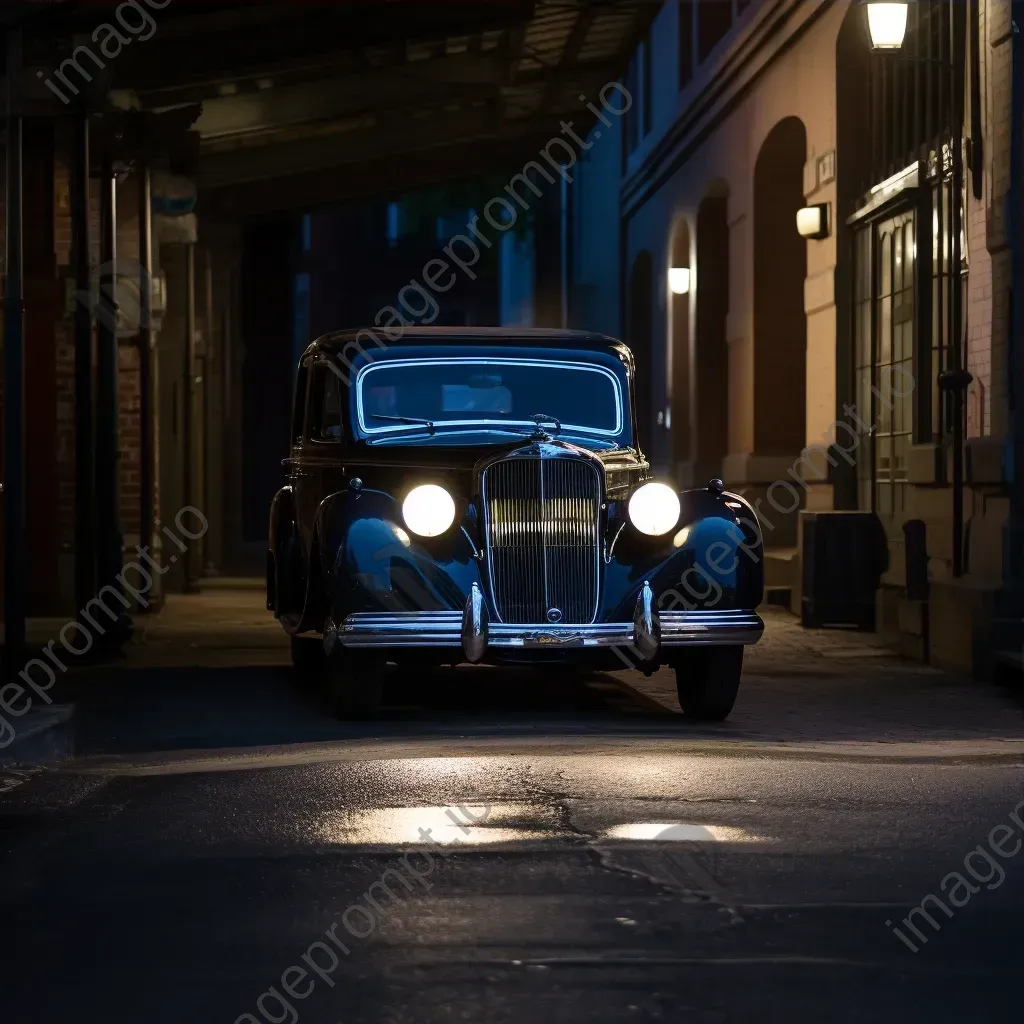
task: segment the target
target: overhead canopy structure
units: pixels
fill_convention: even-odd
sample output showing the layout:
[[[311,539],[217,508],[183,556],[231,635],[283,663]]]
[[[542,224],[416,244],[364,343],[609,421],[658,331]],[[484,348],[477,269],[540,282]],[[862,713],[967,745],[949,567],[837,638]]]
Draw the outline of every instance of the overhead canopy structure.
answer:
[[[199,185],[206,201],[237,214],[301,206],[475,175],[524,159],[560,132],[560,120],[572,120],[578,131],[594,121],[580,95],[595,103],[600,88],[622,76],[629,54],[649,27],[659,5],[648,0],[507,0],[456,4],[398,3],[203,3],[175,0],[149,12],[156,27],[136,33],[101,72],[105,92],[120,106],[155,111],[202,104],[194,129],[200,136]],[[34,16],[35,28],[74,45],[89,44],[98,25],[113,22],[114,6],[55,0]]]

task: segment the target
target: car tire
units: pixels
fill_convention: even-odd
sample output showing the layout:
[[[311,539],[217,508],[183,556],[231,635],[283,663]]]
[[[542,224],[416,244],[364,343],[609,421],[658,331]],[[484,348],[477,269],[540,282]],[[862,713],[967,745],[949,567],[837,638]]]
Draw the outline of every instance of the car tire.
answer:
[[[326,657],[323,647],[323,641],[317,637],[297,637],[293,636],[290,641],[291,647],[291,660],[293,668],[300,677],[307,678],[318,676],[326,668]]]
[[[384,678],[386,673],[385,660],[375,657],[362,656],[361,652],[341,651],[329,660],[327,669],[328,695],[333,713],[338,718],[344,720],[359,720],[372,719],[378,714],[383,701]]]
[[[708,646],[689,648],[679,652],[673,661],[679,703],[685,718],[698,721],[724,721],[732,710],[737,696],[742,672],[743,646]]]

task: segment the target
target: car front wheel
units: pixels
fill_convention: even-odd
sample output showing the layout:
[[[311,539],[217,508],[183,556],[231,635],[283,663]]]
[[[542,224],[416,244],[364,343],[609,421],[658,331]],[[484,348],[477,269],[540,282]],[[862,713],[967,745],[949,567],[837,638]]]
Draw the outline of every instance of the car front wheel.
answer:
[[[386,662],[381,658],[363,652],[342,650],[334,654],[328,661],[328,693],[333,712],[339,719],[368,719],[376,716],[382,704]]]
[[[673,663],[676,674],[676,681],[679,703],[685,717],[700,721],[724,721],[732,710],[737,696],[742,670],[743,646],[708,646],[687,648],[678,652]]]

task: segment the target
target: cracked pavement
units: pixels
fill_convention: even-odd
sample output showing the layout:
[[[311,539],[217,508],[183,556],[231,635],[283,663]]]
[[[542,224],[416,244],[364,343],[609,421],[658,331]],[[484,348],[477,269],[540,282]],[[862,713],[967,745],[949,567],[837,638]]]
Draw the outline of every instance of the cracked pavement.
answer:
[[[79,757],[41,770],[8,771],[0,788],[0,904],[5,982],[0,989],[0,1018],[19,1024],[160,1024],[185,1020],[199,1024],[295,1024],[665,1020],[986,1021],[1018,1013],[1024,948],[1024,851],[995,857],[991,837],[1024,813],[1024,736],[1019,699],[1013,693],[898,661],[861,636],[808,634],[781,618],[751,657],[737,713],[723,726],[694,728],[674,713],[666,675],[553,680],[522,672],[474,670],[392,678],[387,712],[379,723],[341,724],[260,649],[250,665],[109,668],[67,682],[65,697],[79,703]],[[953,873],[965,877],[967,900],[910,920],[921,937],[901,922]],[[302,998],[283,994],[289,968],[310,970],[306,954],[324,969]],[[368,934],[347,931],[357,904],[373,916]],[[402,887],[396,873],[412,862],[429,877]],[[348,948],[318,947],[333,926]]]

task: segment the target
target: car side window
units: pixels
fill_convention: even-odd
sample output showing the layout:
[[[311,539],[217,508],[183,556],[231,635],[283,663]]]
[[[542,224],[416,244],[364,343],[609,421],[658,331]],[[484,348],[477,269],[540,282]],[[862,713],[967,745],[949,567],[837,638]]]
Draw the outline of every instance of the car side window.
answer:
[[[292,424],[292,443],[299,444],[303,439],[306,407],[307,387],[309,372],[309,360],[304,360],[298,367],[295,383]]]
[[[328,441],[339,441],[342,436],[342,414],[343,390],[340,378],[325,361],[314,366],[311,382],[310,397],[309,436],[312,440]]]

